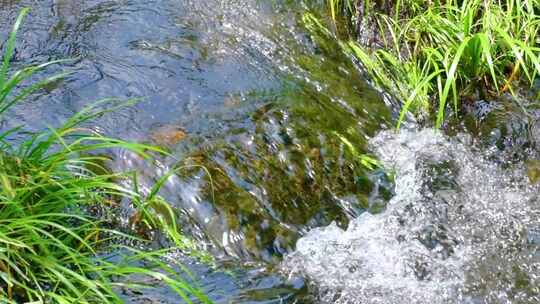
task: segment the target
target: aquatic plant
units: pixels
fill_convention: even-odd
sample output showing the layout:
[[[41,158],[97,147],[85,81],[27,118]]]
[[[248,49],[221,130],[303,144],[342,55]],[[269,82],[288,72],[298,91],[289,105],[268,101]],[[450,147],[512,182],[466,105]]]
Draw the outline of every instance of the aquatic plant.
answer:
[[[162,151],[156,148],[104,137],[82,127],[82,123],[102,115],[109,111],[133,103],[105,100],[84,109],[59,127],[33,134],[24,131],[24,125],[0,133],[0,303],[30,302],[35,303],[122,303],[118,293],[122,289],[135,289],[149,287],[139,280],[143,276],[163,282],[175,291],[188,304],[193,296],[205,304],[211,302],[200,290],[188,284],[185,278],[190,276],[181,266],[163,262],[163,257],[169,249],[154,251],[138,249],[125,245],[126,240],[142,243],[140,239],[116,230],[99,218],[91,216],[87,209],[94,207],[111,208],[120,197],[140,202],[157,199],[155,194],[148,198],[119,185],[116,181],[126,178],[123,173],[95,173],[108,171],[102,165],[106,158],[98,154],[105,149],[119,148],[128,149],[144,157],[149,157],[149,153]],[[12,72],[10,65],[14,53],[17,31],[29,10],[25,9],[20,14],[6,43],[0,74],[0,115],[5,114],[13,105],[49,84],[63,78],[66,74],[58,74],[26,86],[24,81],[57,61],[28,67]],[[115,106],[103,109],[105,103],[115,103]],[[154,220],[155,224],[167,224],[162,221]]]
[[[406,112],[411,111],[419,116],[435,112],[437,128],[442,126],[449,103],[453,105],[454,113],[458,113],[461,102],[471,99],[495,99],[505,93],[517,94],[519,88],[532,85],[540,72],[540,43],[539,39],[540,21],[540,2],[535,0],[468,0],[428,1],[410,0],[396,2],[378,10],[357,10],[358,15],[367,11],[369,15],[357,16],[358,20],[369,17],[375,19],[374,40],[367,44],[354,39],[342,43],[343,48],[359,62],[371,77],[374,84],[403,102],[398,128],[405,117]],[[369,1],[359,1],[355,5],[373,7]]]

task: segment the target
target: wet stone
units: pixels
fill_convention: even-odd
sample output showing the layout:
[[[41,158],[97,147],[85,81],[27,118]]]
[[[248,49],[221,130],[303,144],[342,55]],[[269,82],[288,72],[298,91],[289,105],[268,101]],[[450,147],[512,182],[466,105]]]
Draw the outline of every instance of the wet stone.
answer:
[[[167,147],[171,147],[178,144],[178,143],[186,138],[187,134],[183,128],[177,125],[169,124],[160,125],[152,129],[150,136],[152,142],[160,146]]]

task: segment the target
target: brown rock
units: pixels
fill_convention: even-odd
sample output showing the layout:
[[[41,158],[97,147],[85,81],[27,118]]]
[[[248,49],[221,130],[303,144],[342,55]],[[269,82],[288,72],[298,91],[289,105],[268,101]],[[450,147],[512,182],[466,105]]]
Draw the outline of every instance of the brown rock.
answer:
[[[174,125],[163,125],[153,130],[150,136],[151,139],[156,145],[169,147],[175,145],[184,139],[188,135],[180,126]]]

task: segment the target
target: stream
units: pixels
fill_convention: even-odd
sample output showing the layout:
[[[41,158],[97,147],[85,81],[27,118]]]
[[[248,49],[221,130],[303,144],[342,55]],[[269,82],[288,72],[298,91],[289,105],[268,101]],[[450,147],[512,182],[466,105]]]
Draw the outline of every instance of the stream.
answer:
[[[215,0],[5,0],[0,2],[0,41],[4,41],[21,7],[33,8],[20,31],[13,65],[18,66],[68,58],[67,62],[46,71],[44,75],[67,70],[70,75],[15,107],[2,128],[24,124],[32,131],[59,124],[90,103],[107,97],[142,98],[138,103],[93,120],[87,127],[104,135],[159,146],[169,151],[171,156],[157,156],[153,164],[127,151],[111,151],[111,170],[136,170],[142,191],[148,191],[159,178],[174,168],[180,168],[165,184],[159,193],[175,208],[182,231],[214,256],[218,267],[210,267],[184,254],[172,257],[183,262],[214,303],[475,303],[540,303],[540,204],[538,180],[540,173],[540,110],[534,109],[524,114],[522,105],[509,100],[506,107],[487,111],[486,117],[475,117],[474,108],[462,123],[451,122],[442,130],[425,129],[410,118],[398,133],[393,129],[400,104],[373,88],[359,66],[340,51],[337,42],[313,40],[302,23],[303,12],[322,10],[299,1]],[[178,303],[182,300],[158,282],[152,282],[159,288],[141,293],[123,292],[127,303]],[[132,210],[128,203],[121,205],[121,224],[128,225]],[[368,167],[362,154],[380,160],[380,166]]]

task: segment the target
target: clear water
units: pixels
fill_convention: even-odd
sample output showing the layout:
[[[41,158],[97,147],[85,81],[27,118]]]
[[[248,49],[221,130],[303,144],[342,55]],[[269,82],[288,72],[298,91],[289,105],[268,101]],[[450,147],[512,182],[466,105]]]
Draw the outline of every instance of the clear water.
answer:
[[[448,136],[429,130],[409,130],[397,134],[390,132],[398,107],[368,85],[361,70],[330,40],[312,38],[301,23],[302,13],[311,7],[297,1],[215,0],[112,1],[96,0],[0,1],[0,41],[4,41],[21,6],[33,7],[21,31],[14,64],[21,65],[69,57],[74,60],[45,72],[68,71],[73,72],[65,79],[17,106],[3,126],[23,124],[34,130],[58,124],[93,101],[107,97],[143,97],[137,105],[103,116],[87,126],[105,135],[157,145],[172,152],[170,157],[157,156],[153,164],[127,151],[110,151],[112,170],[136,170],[142,190],[149,189],[158,178],[179,165],[181,169],[169,179],[160,193],[177,211],[183,232],[214,254],[219,269],[211,269],[181,254],[172,257],[185,263],[216,303],[533,303],[538,302],[540,228],[537,189],[528,182],[522,155],[534,155],[536,147],[527,142],[512,141],[528,126],[520,115],[511,121],[516,128],[480,130],[468,128],[469,132],[487,143],[473,145],[467,136]],[[142,294],[125,293],[126,300],[133,303],[178,303],[179,299],[164,287]],[[385,168],[368,171],[335,133],[349,140],[359,153],[372,152],[382,160]],[[133,211],[127,202],[119,210],[121,224],[128,226]],[[503,149],[491,148],[510,141]]]

